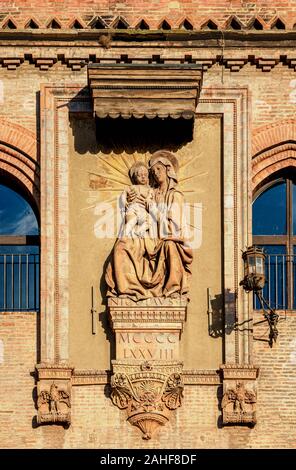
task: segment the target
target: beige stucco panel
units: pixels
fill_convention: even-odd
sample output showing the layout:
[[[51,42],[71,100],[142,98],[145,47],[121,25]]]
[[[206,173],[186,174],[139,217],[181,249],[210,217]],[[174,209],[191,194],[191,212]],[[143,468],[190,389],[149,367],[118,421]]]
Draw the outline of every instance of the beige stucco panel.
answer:
[[[114,245],[116,229],[116,216],[112,217],[112,206],[115,210],[116,199],[128,183],[127,170],[136,159],[148,160],[150,153],[107,152],[96,142],[94,121],[90,119],[82,119],[72,118],[69,136],[70,144],[70,267],[69,271],[70,311],[70,359],[76,368],[91,368],[102,369],[110,367],[110,349],[114,354],[114,339],[107,324],[107,317],[104,302],[104,284],[103,280],[106,261]],[[220,141],[221,123],[217,116],[209,116],[196,119],[193,140],[179,147],[175,152],[180,162],[180,187],[184,192],[187,203],[197,203],[199,216],[194,221],[192,212],[190,222],[198,228],[197,237],[201,237],[201,246],[194,249],[194,260],[192,268],[191,299],[188,310],[188,318],[181,340],[181,357],[186,368],[215,368],[219,366],[222,356],[221,338],[212,339],[208,334],[207,303],[207,287],[211,288],[212,296],[219,300],[215,303],[221,306],[221,155]],[[95,302],[99,318],[96,335],[92,335],[91,312],[91,286],[94,286]],[[109,228],[99,224],[103,214]],[[109,237],[103,237],[104,229]]]
[[[191,299],[188,309],[188,313],[181,344],[181,356],[184,360],[185,368],[216,368],[222,360],[222,343],[220,335],[214,339],[208,335],[207,294],[207,287],[211,290],[213,313],[213,318],[221,318],[222,300],[222,258],[221,250],[223,250],[221,230],[221,214],[222,210],[221,195],[221,121],[218,116],[197,117],[193,142],[189,144],[185,151],[189,154],[196,153],[197,157],[194,166],[194,171],[190,166],[190,170],[202,175],[194,180],[196,187],[196,201],[202,204],[202,242],[200,248],[195,250],[191,286]],[[216,327],[222,326],[218,320]]]

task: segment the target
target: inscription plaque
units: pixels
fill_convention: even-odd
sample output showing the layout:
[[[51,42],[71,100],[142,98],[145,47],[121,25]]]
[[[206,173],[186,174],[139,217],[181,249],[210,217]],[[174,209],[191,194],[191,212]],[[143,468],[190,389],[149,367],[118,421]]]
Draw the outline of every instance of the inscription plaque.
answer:
[[[118,332],[116,336],[117,341],[116,344],[117,351],[116,352],[117,358],[122,359],[165,360],[173,360],[178,358],[179,352],[179,332],[151,331],[138,331],[130,331]]]

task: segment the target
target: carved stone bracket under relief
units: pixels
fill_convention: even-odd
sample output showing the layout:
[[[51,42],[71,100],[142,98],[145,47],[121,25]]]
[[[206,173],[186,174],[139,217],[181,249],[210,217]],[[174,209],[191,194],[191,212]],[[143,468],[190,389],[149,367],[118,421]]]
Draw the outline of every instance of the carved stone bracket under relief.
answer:
[[[166,424],[169,420],[171,411],[175,410],[181,406],[184,386],[181,375],[183,364],[178,361],[164,364],[163,362],[145,362],[136,364],[125,363],[121,361],[113,361],[113,368],[114,374],[111,380],[111,387],[112,389],[111,398],[114,404],[121,410],[125,409],[127,413],[127,419],[129,423],[139,428],[143,434],[143,439],[150,439],[157,428]]]
[[[38,364],[36,367],[38,373],[37,394],[37,406],[38,410],[37,415],[37,424],[44,424],[63,423],[70,426],[71,420],[71,379],[73,371],[72,367],[61,365]]]
[[[181,406],[183,391],[182,369],[184,364],[179,361],[179,346],[182,329],[185,321],[187,301],[179,299],[152,298],[137,302],[122,298],[110,298],[108,302],[110,319],[116,338],[116,360],[112,362],[114,375],[111,380],[111,398],[114,404],[127,412],[127,419],[129,423],[137,427],[142,431],[144,439],[150,439],[157,428],[166,424],[169,420],[171,412]]]
[[[259,368],[253,365],[244,365],[229,364],[221,366],[223,377],[223,396],[221,405],[222,409],[222,416],[223,424],[244,424],[254,426],[256,422],[257,383],[256,380],[258,376]]]

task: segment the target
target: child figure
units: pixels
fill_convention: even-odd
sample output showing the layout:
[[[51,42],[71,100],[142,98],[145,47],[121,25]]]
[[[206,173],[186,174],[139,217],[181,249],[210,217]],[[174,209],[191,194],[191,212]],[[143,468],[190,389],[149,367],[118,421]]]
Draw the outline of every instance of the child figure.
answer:
[[[143,238],[149,236],[148,232],[149,232],[152,226],[151,222],[151,217],[148,212],[146,207],[147,207],[149,203],[154,201],[154,194],[153,190],[149,185],[149,174],[147,166],[142,162],[136,162],[131,168],[129,172],[130,178],[134,184],[127,188],[126,192],[126,196],[132,192],[136,193],[136,197],[132,203],[126,203],[125,218],[125,236],[133,237],[135,236]],[[145,208],[143,204],[143,197],[147,204]],[[139,198],[141,195],[141,203]]]

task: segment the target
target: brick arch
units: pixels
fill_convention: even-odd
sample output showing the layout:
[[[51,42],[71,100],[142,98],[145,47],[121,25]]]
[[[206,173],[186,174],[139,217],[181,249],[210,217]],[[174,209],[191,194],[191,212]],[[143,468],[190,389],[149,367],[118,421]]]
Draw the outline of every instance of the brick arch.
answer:
[[[267,126],[263,126],[258,128],[253,131],[252,138],[252,153],[253,157],[255,157],[266,150],[285,142],[292,141],[296,141],[296,119],[285,119],[287,120],[278,121],[274,123]]]
[[[0,119],[0,174],[6,175],[18,181],[24,188],[30,196],[38,209],[40,205],[40,173],[39,164],[37,160],[37,140],[35,134],[27,129],[11,122],[5,119]]]
[[[296,170],[296,142],[288,142],[290,143],[281,144],[266,151],[262,152],[253,159],[252,164],[252,188],[253,192],[271,175],[276,172],[289,167],[294,167]]]

